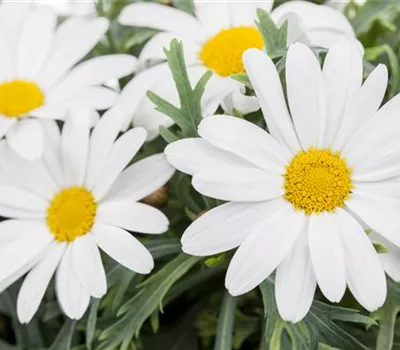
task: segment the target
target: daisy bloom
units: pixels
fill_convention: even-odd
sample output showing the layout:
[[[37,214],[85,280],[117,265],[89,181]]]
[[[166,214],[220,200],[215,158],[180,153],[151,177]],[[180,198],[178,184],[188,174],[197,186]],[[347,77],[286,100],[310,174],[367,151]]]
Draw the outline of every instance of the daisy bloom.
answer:
[[[159,29],[161,32],[153,37],[144,47],[139,58],[141,63],[149,61],[165,61],[164,47],[168,48],[171,40],[176,37],[183,42],[188,72],[192,84],[196,84],[200,77],[209,69],[214,73],[206,88],[203,104],[205,112],[214,110],[221,104],[226,113],[231,113],[235,110],[244,115],[259,109],[258,101],[254,97],[245,95],[245,87],[240,83],[230,78],[232,74],[245,72],[241,56],[245,50],[251,48],[263,48],[264,44],[262,37],[255,24],[257,8],[270,12],[274,1],[200,1],[195,1],[196,18],[180,10],[158,4],[142,3],[131,4],[124,9],[118,19],[121,24]],[[334,41],[344,36],[355,38],[351,25],[341,13],[330,8],[300,1],[292,1],[273,10],[271,15],[279,25],[288,19],[289,23],[288,43],[300,40],[317,46],[330,47]],[[179,104],[177,92],[167,62],[142,71],[122,91],[121,102],[133,119],[133,125],[142,126],[148,130],[151,138],[157,136],[160,125],[168,127],[174,123],[170,118],[155,110],[154,105],[144,96],[149,89],[174,104]]]
[[[392,179],[400,174],[400,143],[398,143],[400,95],[379,109],[385,94],[388,78],[387,68],[380,64],[362,84],[363,71],[362,58],[355,44],[343,39],[329,50],[322,69],[311,49],[300,43],[290,45],[286,61],[286,95],[283,89],[276,67],[266,53],[256,49],[247,50],[244,55],[244,65],[259,100],[269,132],[245,120],[229,116],[214,116],[203,119],[198,130],[200,138],[184,139],[171,144],[165,150],[168,161],[178,169],[193,176],[192,185],[202,194],[229,202],[208,212],[197,220],[187,229],[182,238],[183,250],[189,254],[203,256],[216,254],[238,247],[230,263],[225,283],[232,296],[248,292],[276,271],[275,284],[277,306],[283,319],[294,322],[301,320],[310,308],[317,284],[328,301],[339,302],[343,296],[347,286],[361,305],[371,312],[383,304],[386,296],[386,279],[380,259],[363,227],[369,227],[395,245],[400,246],[399,189]]]
[[[90,297],[101,298],[107,291],[106,277],[99,248],[120,264],[138,273],[148,274],[154,266],[153,258],[144,245],[126,230],[142,233],[159,234],[168,230],[168,220],[162,212],[139,201],[164,185],[175,171],[168,163],[163,154],[154,155],[139,161],[124,169],[146,140],[146,131],[142,128],[135,128],[116,139],[124,117],[115,106],[103,116],[89,136],[89,127],[71,120],[66,121],[61,136],[55,121],[41,121],[45,136],[46,147],[42,159],[32,162],[26,161],[11,152],[9,146],[3,142],[0,152],[2,158],[1,169],[3,183],[0,187],[0,215],[11,219],[0,223],[0,292],[28,272],[19,293],[17,307],[19,320],[23,323],[29,322],[37,310],[54,273],[57,298],[63,311],[72,319],[80,319],[89,305]]]
[[[10,147],[25,159],[34,160],[42,154],[44,141],[42,128],[38,119],[53,119],[64,120],[71,111],[93,118],[98,117],[96,110],[105,110],[114,104],[118,96],[117,92],[101,85],[107,81],[120,78],[129,74],[135,69],[136,59],[129,55],[111,55],[97,57],[80,62],[104,35],[108,27],[108,20],[103,18],[70,17],[57,26],[57,17],[51,8],[46,6],[32,6],[28,3],[14,1],[0,4],[0,45],[1,49],[0,68],[0,137],[5,136]]]

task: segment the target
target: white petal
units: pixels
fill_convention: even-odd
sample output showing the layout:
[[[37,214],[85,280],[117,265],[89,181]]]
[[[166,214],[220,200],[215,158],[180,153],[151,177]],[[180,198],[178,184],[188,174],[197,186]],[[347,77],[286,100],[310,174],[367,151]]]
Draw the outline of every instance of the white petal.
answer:
[[[83,184],[85,177],[89,144],[89,133],[90,129],[89,124],[85,121],[79,121],[69,117],[63,128],[61,142],[61,150],[64,174],[66,179],[66,185],[71,186],[79,186]]]
[[[8,143],[13,150],[19,155],[25,159],[32,161],[38,158],[42,155],[44,146],[44,139],[43,130],[40,124],[37,120],[30,119],[26,119],[19,122],[10,129],[7,134],[7,139]]]
[[[243,56],[243,61],[248,75],[258,98],[265,119],[271,134],[275,138],[283,145],[287,146],[292,153],[296,153],[299,149],[299,142],[295,133],[292,121],[287,108],[279,75],[274,64],[267,54],[257,49],[250,49],[245,52]]]
[[[352,193],[359,194],[362,196],[384,198],[391,199],[395,200],[400,199],[400,182],[393,179],[388,181],[370,182],[353,182],[354,188],[352,189]]]
[[[61,136],[59,128],[56,122],[52,120],[41,121],[41,123],[45,137],[44,151],[42,157],[43,162],[47,169],[47,170],[59,187],[63,186],[65,182],[65,178],[62,167],[61,146]]]
[[[144,128],[134,128],[126,133],[117,140],[110,150],[108,158],[102,170],[100,171],[98,179],[94,185],[93,192],[96,198],[99,200],[106,194],[118,176],[137,153],[145,141],[147,134]]]
[[[49,202],[43,198],[34,193],[20,188],[7,185],[2,185],[4,186],[0,186],[0,206],[6,208],[15,209],[19,209],[37,214],[45,218],[47,206]]]
[[[168,64],[164,63],[146,69],[139,73],[126,85],[122,91],[120,96],[119,105],[123,107],[127,115],[130,117],[135,113],[143,98],[145,98],[147,92],[152,86],[157,79],[161,78],[167,73],[169,69]]]
[[[211,2],[207,2],[202,0],[194,0],[196,16],[202,24],[207,32],[208,36],[212,36],[216,34],[223,29],[232,27],[229,9],[229,3],[224,1]]]
[[[335,144],[335,149],[342,149],[348,141],[357,130],[377,112],[384,98],[388,82],[388,71],[385,65],[381,64],[380,63],[368,77],[356,95],[353,95],[352,101],[344,116]]]
[[[3,138],[11,127],[17,122],[15,118],[10,118],[2,116],[0,116],[0,138]]]
[[[71,245],[68,245],[66,250],[57,270],[56,277],[56,291],[58,300],[61,308],[68,317],[72,319],[81,319],[89,305],[90,297],[76,277],[73,267],[72,260],[72,252]]]
[[[291,154],[275,140],[265,131],[250,122],[237,118],[229,116],[218,115],[206,118],[200,123],[198,130],[199,135],[208,142],[217,147],[235,154],[240,157],[250,162],[256,166],[267,171],[282,174],[285,172],[285,165],[291,158]]]
[[[75,103],[89,106],[93,109],[100,110],[105,110],[111,107],[115,104],[119,97],[118,92],[106,87],[91,86],[93,87],[88,87],[83,90],[73,98],[73,102],[70,103]]]
[[[282,204],[282,199],[260,203],[248,203],[230,202],[217,207],[207,212],[194,221],[186,230],[181,239],[183,251],[188,254],[198,256],[204,256],[216,254],[238,247],[251,233],[256,225],[267,216],[272,215]]]
[[[210,169],[221,169],[232,168],[232,170],[241,167],[248,167],[252,164],[248,162],[232,153],[228,152],[214,146],[200,138],[187,138],[176,141],[170,144],[166,147],[164,152],[169,163],[179,170],[188,174],[193,175],[198,172]]]
[[[104,35],[108,27],[108,23],[107,19],[101,17],[90,19],[79,17],[70,17],[63,22],[57,29],[55,34],[51,51],[52,53],[38,76],[40,86],[49,87],[59,80],[65,73],[88,53]]]
[[[126,25],[154,28],[164,31],[171,32],[175,34],[189,35],[197,39],[202,39],[205,33],[204,33],[202,25],[192,16],[180,10],[158,4],[151,4],[140,3],[136,4],[132,4],[124,8],[118,19],[119,23]]]
[[[101,249],[117,262],[131,270],[143,274],[149,273],[154,268],[154,262],[152,256],[145,246],[141,243],[133,236],[126,231],[117,227],[104,224],[96,224],[93,230],[93,234],[97,244]]]
[[[400,175],[400,145],[397,137],[383,141],[379,144],[372,145],[372,147],[361,147],[367,152],[363,155],[360,151],[357,155],[354,151],[348,161],[349,166],[353,168],[352,179],[355,181],[378,181],[390,179]]]
[[[339,302],[342,298],[346,289],[346,268],[343,249],[338,230],[334,223],[334,214],[325,213],[310,216],[310,223],[308,231],[308,236],[310,253],[313,266],[318,284],[322,292],[329,301],[334,302]]]
[[[141,233],[160,234],[168,230],[169,223],[168,219],[161,211],[146,204],[127,201],[113,201],[109,202],[107,201],[100,204],[97,213],[97,219],[108,224],[132,231]]]
[[[346,206],[366,223],[366,225],[396,245],[400,247],[400,222],[398,219],[400,214],[400,210],[396,207],[390,206],[381,199],[374,197],[370,197],[353,194],[350,199],[346,201]]]
[[[96,298],[101,298],[107,291],[107,286],[106,277],[100,253],[92,234],[89,233],[74,240],[71,244],[71,255],[73,269],[77,278],[88,294]]]
[[[249,96],[245,95],[245,89],[243,86],[243,90],[240,89],[236,89],[230,94],[222,101],[222,107],[225,113],[229,115],[233,115],[236,111],[243,115],[255,112],[260,109],[260,106],[258,100],[255,96]],[[211,113],[214,114],[215,110]]]
[[[251,290],[267,278],[286,257],[300,233],[304,228],[306,224],[306,218],[302,212],[295,212],[291,204],[285,202],[285,206],[277,213],[259,223],[248,238],[242,243],[232,259],[227,272],[225,283],[226,287],[231,295],[235,296],[243,294]]]
[[[22,232],[17,239],[11,241],[1,248],[0,261],[1,265],[0,274],[0,291],[2,291],[15,281],[27,271],[26,266],[33,266],[29,264],[33,261],[37,262],[38,258],[42,259],[41,255],[51,243],[53,241],[53,237],[48,231],[44,221],[30,220],[8,220],[0,224],[0,231],[9,229],[13,232]]]
[[[306,150],[312,147],[317,147],[322,145],[326,119],[326,112],[325,97],[321,70],[319,62],[315,55],[308,47],[299,43],[291,45],[288,51],[286,62],[286,70],[287,92],[290,109],[293,120],[302,148]]]
[[[66,244],[55,242],[50,249],[47,256],[41,261],[29,272],[22,285],[18,295],[17,308],[18,318],[21,323],[29,323],[39,307],[49,283],[57,267],[66,248]]]
[[[255,22],[257,18],[257,9],[261,9],[267,12],[270,12],[273,6],[274,2],[273,0],[259,1],[248,0],[244,0],[240,2],[228,2],[229,11],[230,15],[231,22],[231,26],[235,27],[240,26],[254,26]]]
[[[104,166],[115,141],[126,119],[126,115],[123,109],[118,106],[116,106],[104,114],[94,129],[91,134],[86,179],[86,184],[89,188],[93,187],[101,170]]]
[[[13,79],[15,75],[15,70],[16,70],[14,58],[12,54],[11,46],[8,41],[10,33],[8,28],[3,25],[0,28],[0,46],[2,53],[0,56],[0,79],[3,81],[8,81]]]
[[[191,65],[199,60],[198,55],[199,49],[198,44],[194,43],[190,36],[186,37],[182,37],[172,33],[166,32],[160,32],[152,37],[145,45],[140,53],[139,58],[140,62],[145,62],[148,60],[165,61],[166,59],[164,49],[170,47],[170,44],[173,39],[177,39],[183,43],[183,46],[185,61],[187,65]]]
[[[326,98],[326,126],[323,147],[331,147],[335,140],[341,126],[343,128],[346,122],[343,120],[346,111],[350,105],[354,103],[354,97],[358,94],[361,87],[363,70],[363,66],[362,57],[356,46],[347,40],[342,40],[329,50],[324,62],[323,71],[323,75]],[[353,117],[353,114],[349,114],[348,117]]]
[[[350,23],[342,13],[327,6],[318,5],[303,1],[290,1],[273,9],[272,16],[275,21],[280,22],[290,13],[294,13],[299,16],[305,27],[308,39],[309,39],[312,46],[318,46],[326,48],[329,48],[337,42],[343,34],[344,35],[354,39],[355,35]],[[334,39],[333,41],[331,33],[335,33]]]
[[[63,105],[59,103],[54,103],[54,105],[50,99],[50,101],[46,100],[47,102],[46,104],[39,108],[34,110],[29,113],[31,117],[46,120],[65,120],[67,115],[68,110],[65,105],[66,104]]]
[[[56,101],[61,101],[74,96],[78,96],[83,88],[86,87],[102,84],[112,79],[119,79],[131,73],[135,68],[136,64],[136,60],[133,56],[122,54],[118,55],[110,55],[100,56],[87,60],[73,68],[62,81],[58,86],[51,90],[49,97]]]
[[[55,25],[56,25],[56,16],[52,10],[46,6],[39,6],[29,17],[22,31],[18,46],[19,48],[17,55],[17,73],[19,77],[27,78],[31,80],[35,79],[37,74],[44,63],[49,52],[53,37]]]
[[[292,249],[278,267],[276,271],[275,284],[275,295],[278,311],[283,320],[295,323],[301,321],[309,311],[314,297],[316,286],[316,280],[310,256],[308,245],[306,231],[299,235],[299,236]]]
[[[247,96],[243,97],[243,95],[245,88],[242,84],[229,77],[222,77],[216,74],[213,74],[207,84],[201,102],[202,115],[206,117],[214,114],[220,105],[224,105],[224,101],[227,99],[232,98],[233,107],[244,114],[250,113],[251,110],[259,110],[259,103],[254,109],[255,101],[251,99],[256,97],[252,96]],[[200,78],[208,69],[202,65],[189,67],[188,72],[193,87],[198,82]],[[251,104],[247,102],[250,97]]]
[[[176,35],[168,32],[161,32],[154,35],[145,45],[140,53],[139,59],[142,63],[148,60],[156,60],[165,61],[166,57],[164,51],[165,48],[169,48],[171,41],[176,38]]]
[[[341,237],[345,254],[347,283],[352,293],[359,303],[369,311],[374,311],[384,304],[386,297],[386,280],[382,265],[376,252],[366,233],[356,220],[343,210],[339,208],[335,214],[335,221]]]
[[[379,257],[382,263],[384,269],[387,274],[396,282],[400,282],[400,248],[396,246],[384,238],[380,235],[372,231],[369,236],[369,237],[373,243],[379,243],[384,245],[389,251],[385,253],[379,254]]]
[[[116,200],[123,200],[138,201],[149,195],[163,186],[167,183],[174,173],[174,169],[167,162],[163,154],[157,154],[136,162],[125,170],[118,176],[106,197],[107,199]]]
[[[342,155],[348,159],[351,166],[355,164],[357,160],[365,157],[368,152],[376,147],[382,146],[386,142],[390,142],[397,138],[400,131],[400,118],[398,118],[398,111],[400,107],[400,94],[399,94],[386,103],[382,108],[365,122],[351,137],[342,151]],[[384,119],[385,123],[381,123]],[[364,141],[368,139],[368,143]]]
[[[49,172],[45,164],[39,159],[35,161],[29,161],[24,159],[19,156],[6,144],[3,146],[1,152],[2,163],[0,167],[9,182],[19,188],[32,192],[41,197],[48,200],[52,198],[59,188]]]
[[[280,175],[268,173],[265,171],[252,168],[239,168],[234,171],[227,169],[210,170],[197,173],[193,176],[192,184],[195,189],[202,194],[210,197],[227,201],[240,201],[247,202],[262,201],[276,198],[282,196],[284,193],[283,187],[284,183],[284,178]]]

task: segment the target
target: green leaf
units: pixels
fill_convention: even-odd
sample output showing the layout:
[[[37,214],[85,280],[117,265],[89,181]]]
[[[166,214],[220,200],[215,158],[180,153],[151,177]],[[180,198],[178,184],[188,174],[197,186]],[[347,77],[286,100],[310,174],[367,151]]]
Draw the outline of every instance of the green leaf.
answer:
[[[100,345],[100,349],[108,349],[116,347],[120,343],[128,341],[133,338],[135,334],[137,336],[144,322],[152,315],[154,311],[161,307],[163,299],[168,291],[174,283],[178,280],[194,265],[202,258],[185,255],[182,253],[163,267],[163,268],[153,275],[142,284],[142,289],[130,300],[121,307],[118,314],[125,314],[118,321],[104,331],[103,331],[99,339],[105,341]]]
[[[213,267],[217,266],[226,261],[227,257],[227,254],[225,253],[220,253],[222,254],[215,255],[206,259],[205,261],[205,265],[208,267]]]
[[[380,1],[372,0],[368,0],[360,9],[357,13],[356,17],[351,20],[353,28],[358,36],[363,33],[367,32],[372,26],[374,22],[382,16],[395,10],[400,8],[400,2],[391,0],[378,0]]]
[[[136,28],[133,33],[130,29],[129,33],[129,37],[127,39],[123,41],[122,48],[123,52],[127,52],[128,51],[133,47],[137,45],[141,45],[142,44],[151,38],[156,34],[158,33],[158,30],[147,28]]]
[[[194,0],[184,0],[186,1],[178,0],[173,0],[174,7],[190,14],[194,16],[195,14],[195,7],[193,1]]]
[[[278,312],[275,301],[274,290],[274,282],[268,279],[259,286],[263,297],[265,322],[265,341],[268,342],[271,349],[282,349],[282,340],[285,333],[289,336],[292,345],[291,349],[318,349],[318,343],[322,343],[342,349],[368,350],[368,347],[363,344],[340,326],[333,321],[356,323],[369,327],[377,324],[373,319],[359,314],[358,310],[349,309],[325,304],[316,300],[315,299],[308,314],[301,322],[294,324],[282,320]]]
[[[391,75],[391,85],[389,93],[389,97],[396,95],[400,87],[400,65],[398,57],[391,47],[389,45],[383,44],[384,45],[373,47],[374,48],[369,48],[365,50],[365,59],[372,61],[376,60],[383,55],[387,55],[390,67]]]
[[[50,350],[70,350],[71,348],[72,339],[75,329],[76,325],[76,321],[72,320],[67,320],[60,331],[55,340],[49,349]]]
[[[0,340],[0,349],[3,350],[19,350],[21,349],[16,346],[11,345],[2,340]]]
[[[97,314],[100,303],[100,299],[93,299],[91,304],[87,323],[86,328],[86,345],[87,349],[91,350],[93,341],[94,341],[96,328],[97,318]]]
[[[231,75],[231,78],[243,84],[248,88],[252,90],[254,90],[249,78],[248,79],[248,75],[245,73],[236,73],[238,74]]]
[[[186,124],[187,121],[185,116],[181,113],[180,109],[176,107],[172,104],[158,95],[152,92],[153,91],[148,91],[147,96],[151,102],[153,102],[156,106],[156,110],[157,110],[162,113],[171,117],[180,128],[185,128]]]
[[[397,317],[400,312],[400,285],[389,278],[388,279],[388,293],[386,301],[383,307],[378,310],[371,315],[375,320],[379,321],[379,329],[378,333],[376,349],[381,350],[388,350],[395,349],[393,346],[395,327],[396,329],[396,323]]]
[[[213,268],[205,268],[197,270],[190,274],[189,274],[183,279],[177,282],[171,289],[168,293],[165,298],[165,303],[166,305],[176,299],[181,295],[186,292],[193,290],[198,286],[215,276],[224,273],[226,270],[226,265],[220,265]]]
[[[179,138],[192,137],[197,136],[197,129],[198,125],[202,119],[201,100],[204,93],[205,87],[208,81],[212,75],[211,72],[206,72],[197,84],[195,88],[192,87],[187,71],[184,56],[182,43],[174,39],[171,43],[169,50],[165,50],[166,57],[173,77],[178,94],[180,103],[179,108],[152,92],[148,92],[149,99],[156,105],[156,109],[162,113],[170,117],[179,127],[183,131]],[[172,135],[168,133],[167,138],[171,141]]]
[[[373,245],[377,253],[381,254],[385,254],[389,252],[390,251],[387,247],[380,243],[373,243]]]
[[[180,139],[172,132],[167,128],[163,126],[160,126],[159,128],[159,132],[161,136],[167,143],[171,143],[176,141]]]
[[[169,256],[177,254],[181,252],[181,244],[180,239],[177,238],[165,237],[158,238],[146,239],[142,241],[143,243],[150,252],[155,260],[161,259]]]
[[[156,310],[151,316],[150,318],[150,322],[153,332],[156,333],[158,332],[160,326],[159,311],[160,310]]]
[[[287,36],[287,21],[279,28],[277,27],[275,23],[267,12],[258,8],[257,13],[258,21],[255,22],[263,38],[265,46],[265,50],[270,56],[276,53],[285,49],[287,45],[286,46]]]
[[[224,295],[219,316],[218,323],[215,345],[214,350],[232,350],[232,341],[234,322],[235,318],[235,314],[237,299],[231,296],[227,290]]]

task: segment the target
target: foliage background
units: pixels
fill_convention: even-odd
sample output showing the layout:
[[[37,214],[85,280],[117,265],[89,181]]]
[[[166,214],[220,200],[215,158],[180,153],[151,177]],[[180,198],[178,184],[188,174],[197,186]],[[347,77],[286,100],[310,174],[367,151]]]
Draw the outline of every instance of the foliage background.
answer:
[[[201,196],[191,188],[189,176],[177,173],[167,187],[145,200],[154,205],[160,207],[170,219],[171,229],[161,237],[150,237],[142,240],[157,261],[154,271],[149,277],[138,275],[116,264],[105,256],[109,292],[102,300],[92,299],[90,308],[83,319],[78,322],[69,320],[62,314],[57,304],[53,284],[49,289],[38,313],[29,325],[18,324],[15,307],[20,280],[0,295],[0,350],[34,349],[65,350],[210,350],[253,349],[268,350],[312,349],[324,350],[341,349],[345,350],[370,349],[385,350],[400,349],[400,322],[396,319],[400,309],[400,285],[389,280],[387,303],[379,310],[369,315],[348,293],[339,305],[330,305],[319,292],[309,314],[302,322],[295,325],[284,322],[278,315],[274,299],[273,278],[267,280],[257,289],[241,297],[233,298],[224,290],[224,277],[231,253],[206,258],[190,257],[180,251],[180,237],[187,226],[201,214],[219,204],[216,200]],[[390,84],[386,98],[390,98],[400,92],[400,0],[368,0],[363,7],[350,1],[345,10],[359,39],[365,47],[365,74],[369,72],[379,63],[385,63],[390,71]],[[177,125],[170,129],[161,130],[162,136],[144,147],[138,158],[164,151],[165,144],[177,139],[196,135],[197,125],[201,119],[200,100],[209,75],[205,75],[196,87],[192,87],[187,77],[180,43],[174,41],[166,53],[180,96],[180,108],[171,105],[150,91],[149,96],[159,110],[172,117]],[[125,0],[96,0],[96,9],[99,15],[109,18],[112,23],[106,37],[89,55],[93,56],[114,53],[138,54],[143,46],[157,31],[144,28],[121,27],[116,20],[120,12],[131,1]],[[278,29],[265,13],[260,12],[258,25],[264,36],[267,52],[274,57],[278,67],[282,68],[285,55],[285,27]],[[162,2],[193,14],[194,8],[191,0]],[[239,116],[260,125],[264,123],[260,111],[247,116]],[[234,78],[246,82],[246,75],[240,74]],[[129,81],[128,77],[120,82],[121,88]],[[322,61],[325,52],[316,50]],[[275,0],[275,6],[287,1]],[[314,0],[316,4],[324,0]]]

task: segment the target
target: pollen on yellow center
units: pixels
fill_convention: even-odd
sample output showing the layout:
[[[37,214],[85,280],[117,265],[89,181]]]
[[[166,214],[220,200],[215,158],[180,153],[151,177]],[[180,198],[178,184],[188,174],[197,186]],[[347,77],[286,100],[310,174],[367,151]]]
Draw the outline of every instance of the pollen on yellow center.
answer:
[[[333,211],[335,208],[344,206],[344,202],[348,199],[353,187],[351,179],[352,170],[347,165],[346,161],[342,158],[338,152],[335,153],[328,149],[317,149],[311,148],[307,151],[300,151],[286,168],[284,187],[286,200],[292,203],[295,208],[299,210],[303,210],[308,216],[314,213],[320,213],[326,211]]]
[[[243,26],[223,30],[206,42],[203,46],[200,53],[200,58],[204,65],[219,75],[224,77],[238,73],[242,73],[245,71],[242,59],[242,55],[247,49],[254,48],[262,49],[264,45],[262,36],[256,28]]]
[[[14,80],[0,83],[0,114],[7,117],[14,118],[21,118],[31,111],[43,105],[44,101],[44,95],[38,85],[33,82],[22,80]]]
[[[94,197],[90,191],[83,187],[71,187],[62,190],[53,198],[47,210],[47,223],[50,230],[58,241],[62,242],[63,241],[71,242],[76,238],[84,235],[90,231],[93,225],[95,218],[97,209],[97,205]]]

